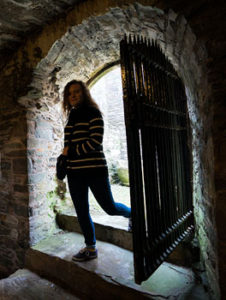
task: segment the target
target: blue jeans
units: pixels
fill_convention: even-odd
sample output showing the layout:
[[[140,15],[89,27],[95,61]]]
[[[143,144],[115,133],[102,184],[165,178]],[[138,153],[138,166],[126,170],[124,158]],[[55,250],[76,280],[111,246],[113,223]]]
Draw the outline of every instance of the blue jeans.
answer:
[[[123,204],[114,202],[112,194],[109,180],[108,176],[101,176],[97,177],[93,176],[88,176],[68,175],[68,182],[70,193],[77,215],[80,226],[84,236],[86,245],[89,246],[94,246],[96,243],[95,232],[94,225],[89,212],[88,192],[88,188],[90,188],[94,196],[99,204],[106,213],[110,215],[116,215],[123,216],[127,218],[131,217],[131,209]]]

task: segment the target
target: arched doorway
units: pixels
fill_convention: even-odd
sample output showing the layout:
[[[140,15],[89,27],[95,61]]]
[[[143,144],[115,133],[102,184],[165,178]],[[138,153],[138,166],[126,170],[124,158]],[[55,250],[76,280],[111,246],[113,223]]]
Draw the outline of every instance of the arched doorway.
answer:
[[[130,6],[124,9],[118,8],[113,9],[104,15],[89,19],[81,25],[73,27],[60,39],[56,42],[50,50],[47,57],[43,58],[35,70],[30,92],[24,97],[19,100],[28,110],[31,117],[29,121],[39,124],[34,130],[35,139],[32,135],[28,137],[28,160],[34,161],[36,149],[40,149],[43,142],[37,132],[37,128],[42,126],[46,120],[51,129],[58,128],[55,136],[54,151],[44,142],[45,154],[39,153],[40,165],[45,161],[46,157],[56,157],[61,146],[61,132],[62,128],[56,118],[62,119],[58,104],[64,84],[75,76],[87,82],[101,67],[119,59],[119,42],[124,33],[133,33],[138,32],[148,37],[158,39],[161,44],[165,54],[170,59],[185,85],[188,102],[193,138],[193,155],[194,159],[193,172],[193,177],[195,216],[196,220],[199,225],[196,234],[200,240],[203,256],[210,250],[208,235],[203,219],[204,211],[208,212],[208,207],[203,200],[203,191],[209,192],[208,177],[203,164],[205,155],[202,142],[205,138],[203,130],[203,120],[205,113],[201,111],[199,104],[203,105],[205,98],[199,90],[202,82],[206,82],[206,77],[194,52],[193,47],[196,41],[194,35],[182,17],[178,17],[170,12],[165,12],[140,5]],[[32,244],[36,242],[46,235],[50,234],[48,214],[44,204],[46,195],[49,191],[49,185],[44,186],[43,181],[53,182],[54,172],[54,165],[49,171],[45,179],[33,175],[39,164],[36,159],[37,165],[31,167],[28,173],[29,181],[29,205],[33,211],[33,216],[30,220],[30,232]],[[116,27],[117,17],[120,17],[120,28]],[[109,16],[116,22],[109,25]],[[133,22],[129,22],[128,16],[133,16]],[[187,60],[188,55],[192,59],[192,63]],[[176,38],[182,33],[181,38]],[[93,29],[88,32],[87,28]],[[39,199],[37,204],[36,199]]]

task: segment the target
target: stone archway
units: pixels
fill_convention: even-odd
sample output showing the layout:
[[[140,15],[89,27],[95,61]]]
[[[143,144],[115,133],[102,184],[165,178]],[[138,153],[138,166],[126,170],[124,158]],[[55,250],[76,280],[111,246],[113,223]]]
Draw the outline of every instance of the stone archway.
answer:
[[[140,34],[158,41],[165,54],[171,61],[185,85],[188,102],[193,141],[193,173],[194,203],[196,222],[196,234],[200,242],[201,254],[209,273],[209,278],[214,277],[217,271],[216,246],[215,220],[211,218],[211,212],[213,208],[212,197],[214,192],[211,182],[213,182],[212,165],[212,139],[209,127],[211,116],[208,112],[209,102],[209,89],[203,61],[206,55],[205,49],[197,39],[183,16],[175,14],[172,10],[165,13],[156,8],[134,4],[124,9],[120,8],[113,8],[103,15],[89,18],[77,26],[71,27],[62,38],[55,42],[45,58],[40,61],[35,70],[30,92],[24,97],[20,98],[19,102],[27,108],[28,132],[31,132],[28,136],[29,188],[30,206],[34,212],[31,220],[30,233],[32,243],[39,240],[49,233],[48,210],[43,198],[46,194],[55,188],[50,186],[50,182],[53,183],[55,158],[61,147],[62,133],[62,115],[60,109],[60,95],[66,82],[74,78],[78,78],[87,81],[104,66],[119,59],[119,42],[125,34]],[[52,161],[52,167],[46,171],[46,162],[50,157]],[[37,168],[45,171],[43,175],[37,176]],[[43,128],[47,133],[48,139],[46,140],[46,134],[42,137]],[[37,149],[42,149],[39,158],[37,156]],[[210,255],[212,262],[207,259]]]

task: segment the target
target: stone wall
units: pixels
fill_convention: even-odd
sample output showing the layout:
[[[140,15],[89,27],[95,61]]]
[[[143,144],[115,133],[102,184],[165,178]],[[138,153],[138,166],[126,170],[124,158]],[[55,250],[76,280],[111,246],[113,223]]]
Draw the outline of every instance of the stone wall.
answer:
[[[55,175],[56,158],[61,152],[63,138],[62,133],[62,115],[59,111],[59,106],[48,103],[45,96],[45,107],[35,108],[29,108],[27,111],[28,132],[27,139],[27,153],[29,193],[29,205],[30,217],[29,221],[30,227],[30,244],[34,244],[54,232],[56,228],[53,211],[54,207],[55,197],[57,197],[56,189],[57,187],[57,181]]]
[[[24,70],[24,75],[20,74],[17,69],[17,62],[15,59],[13,68],[9,67],[1,74],[0,87],[0,164],[0,251],[1,255],[0,276],[3,276],[23,265],[24,252],[29,247],[29,219],[28,221],[29,207],[27,165],[27,134],[26,111],[17,102],[17,97],[21,92],[20,79],[26,81],[31,73],[25,64],[26,58],[25,54],[21,59],[21,66]]]
[[[0,93],[2,99],[1,122],[4,122],[4,116],[8,115],[7,126],[17,129],[17,125],[14,121],[15,116],[10,116],[12,109],[23,115],[23,123],[26,130],[18,139],[24,153],[23,159],[27,162],[27,176],[28,184],[22,184],[24,193],[26,189],[26,206],[29,202],[31,218],[30,236],[32,243],[50,233],[45,208],[44,198],[46,193],[54,188],[47,183],[53,181],[53,162],[61,146],[62,126],[59,122],[61,118],[60,113],[57,109],[61,92],[66,82],[75,77],[86,81],[107,64],[119,59],[119,42],[125,33],[141,34],[150,38],[157,39],[165,54],[171,61],[185,85],[189,108],[193,138],[193,173],[194,203],[196,223],[196,234],[200,242],[201,254],[208,276],[209,283],[215,296],[218,297],[219,292],[218,288],[216,234],[214,211],[214,174],[212,137],[211,133],[212,119],[211,85],[208,81],[207,74],[212,65],[202,39],[203,35],[195,35],[191,28],[191,24],[197,34],[203,30],[198,21],[203,10],[198,10],[199,1],[193,6],[184,2],[182,6],[178,3],[172,5],[179,14],[170,9],[171,2],[159,1],[155,2],[156,8],[151,7],[153,1],[138,1],[149,6],[143,6],[139,4],[125,6],[134,1],[120,1],[119,7],[108,9],[117,5],[116,1],[87,1],[79,6],[80,9],[74,9],[65,17],[48,26],[39,34],[28,40],[26,44],[18,50],[14,57],[7,65],[0,75],[1,79],[6,77],[14,80],[1,80]],[[6,154],[4,131],[1,126],[1,150],[2,186],[5,191],[10,190],[11,194],[3,195],[7,207],[16,194],[14,190],[12,180],[14,173]],[[14,246],[7,246],[13,253],[19,262],[20,245],[17,238]],[[18,220],[19,214],[3,208],[4,217],[14,215]],[[3,231],[3,238],[11,241],[10,232]],[[220,187],[223,192],[225,180],[222,178]],[[183,11],[190,20],[189,24],[183,15]],[[43,128],[48,129],[47,134],[43,136]],[[216,12],[212,8],[207,6],[209,12]],[[9,141],[13,135],[11,131],[8,133]],[[16,160],[17,156],[13,154],[10,160]],[[43,227],[39,227],[39,222],[44,221]],[[216,142],[221,142],[221,135]],[[13,224],[7,228],[13,229]],[[39,194],[40,198],[36,200]]]
[[[48,93],[51,93],[51,102],[48,102],[48,94],[44,92],[45,100],[45,106],[29,103],[26,108],[20,105],[14,100],[13,93],[15,92],[13,87],[6,91],[5,85],[1,84],[1,91],[4,97],[0,107],[1,114],[0,115],[0,170],[0,230],[1,240],[0,251],[1,255],[0,276],[4,276],[23,266],[25,252],[28,247],[52,232],[56,227],[52,205],[50,201],[54,201],[53,196],[49,199],[48,195],[56,189],[55,174],[55,168],[56,156],[60,152],[59,148],[62,143],[62,113],[58,105],[54,103],[51,88],[47,87]]]
[[[0,182],[0,232],[1,240],[0,249],[1,257],[0,274],[3,276],[8,274],[9,270],[13,270],[23,265],[23,255],[29,244],[28,202],[27,174],[26,153],[26,121],[25,112],[16,108],[11,108],[11,111],[4,111],[4,114],[1,114],[0,126],[1,146],[1,154],[0,163],[1,167]]]

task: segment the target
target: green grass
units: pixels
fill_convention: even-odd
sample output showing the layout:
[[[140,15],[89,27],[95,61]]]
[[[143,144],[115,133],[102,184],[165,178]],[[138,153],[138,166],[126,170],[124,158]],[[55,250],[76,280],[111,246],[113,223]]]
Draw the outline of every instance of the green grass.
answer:
[[[114,200],[116,201],[114,202],[119,202],[124,204],[130,207],[130,188],[126,186],[117,185],[115,184],[111,184],[111,188]],[[91,215],[98,215],[105,214],[105,213],[99,205],[90,190],[89,192],[89,199],[90,211]],[[70,203],[67,207],[65,211],[69,211],[74,212],[74,208],[71,199],[66,199],[68,200],[67,203]]]
[[[124,204],[130,207],[130,191],[129,187],[113,184],[111,184],[111,186],[113,197],[115,201],[115,202],[119,202]],[[89,196],[90,211],[95,213],[99,213],[103,212],[104,213],[102,209],[99,205],[94,197],[90,191]]]

